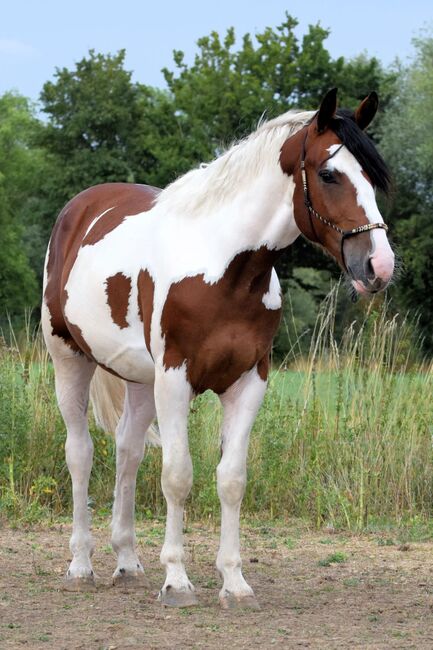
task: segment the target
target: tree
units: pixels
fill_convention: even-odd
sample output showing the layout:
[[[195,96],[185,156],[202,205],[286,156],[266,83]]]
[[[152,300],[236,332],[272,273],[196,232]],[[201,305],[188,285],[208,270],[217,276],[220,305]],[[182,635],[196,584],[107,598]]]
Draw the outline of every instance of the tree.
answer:
[[[433,351],[433,335],[431,325],[433,317],[433,139],[431,117],[433,113],[433,37],[427,35],[415,40],[416,56],[414,63],[407,68],[400,70],[398,89],[383,120],[381,132],[381,148],[392,169],[395,181],[395,189],[387,218],[393,226],[393,234],[403,265],[401,277],[396,287],[396,296],[400,306],[419,312],[419,321],[424,334],[427,348]]]
[[[134,130],[134,136],[131,140],[130,153],[130,159],[133,166],[134,180],[138,182],[164,187],[180,175],[190,170],[198,154],[194,139],[186,136],[184,116],[177,113],[171,94],[167,91],[138,84],[139,117]]]
[[[324,43],[330,32],[318,25],[311,25],[300,43],[294,31],[298,21],[286,13],[285,20],[274,29],[267,28],[253,39],[249,33],[243,36],[241,49],[237,49],[234,29],[230,28],[223,39],[215,32],[198,40],[198,52],[192,65],[188,66],[181,51],[174,51],[175,72],[167,70],[163,71],[177,111],[184,116],[198,150],[206,150],[211,157],[235,138],[242,137],[254,129],[261,115],[273,117],[292,108],[311,109],[318,107],[322,98],[329,88],[337,85],[341,87],[340,96],[346,106],[353,107],[373,89],[380,92],[392,75],[385,73],[377,59],[363,55],[347,62],[343,57],[333,60]],[[387,86],[386,95],[391,91]]]
[[[191,142],[183,137],[181,118],[175,115],[175,108],[169,92],[132,82],[132,72],[124,69],[125,50],[113,55],[96,54],[92,49],[73,69],[57,69],[54,81],[45,83],[41,95],[43,110],[48,116],[48,123],[42,132],[40,142],[55,163],[55,172],[46,185],[46,195],[50,197],[51,217],[47,218],[51,226],[56,214],[70,198],[87,187],[104,182],[139,182],[164,186],[182,172],[187,171],[191,164]]]
[[[58,162],[57,172],[52,180],[52,191],[63,204],[77,193],[90,185],[102,182],[132,180],[133,175],[128,156],[131,136],[139,115],[137,87],[131,82],[131,73],[123,69],[125,50],[113,55],[100,55],[91,50],[88,57],[78,62],[74,70],[56,69],[55,82],[46,82],[41,93],[42,110],[48,115],[49,121],[42,134],[41,143]]]
[[[24,239],[23,215],[35,192],[35,181],[37,177],[40,158],[40,152],[31,148],[30,144],[38,125],[28,100],[14,93],[5,93],[0,99],[0,230],[1,234],[0,255],[0,320],[4,323],[7,312],[11,317],[23,314],[25,307],[33,307],[39,302],[39,298],[35,275],[30,266]]]

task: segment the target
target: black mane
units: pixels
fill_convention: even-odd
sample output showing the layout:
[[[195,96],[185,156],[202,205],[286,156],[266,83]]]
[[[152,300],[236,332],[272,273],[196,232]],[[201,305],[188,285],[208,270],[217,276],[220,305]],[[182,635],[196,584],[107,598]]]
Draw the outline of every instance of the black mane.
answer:
[[[354,156],[370,179],[374,186],[386,194],[388,193],[391,179],[389,170],[385,162],[377,150],[372,141],[358,126],[355,121],[354,113],[346,109],[338,109],[335,116],[328,125],[341,141]]]

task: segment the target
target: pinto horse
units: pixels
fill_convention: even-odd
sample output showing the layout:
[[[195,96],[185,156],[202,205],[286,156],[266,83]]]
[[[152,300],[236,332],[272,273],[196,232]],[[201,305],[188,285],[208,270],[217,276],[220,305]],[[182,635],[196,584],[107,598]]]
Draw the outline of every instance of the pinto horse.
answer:
[[[281,317],[281,293],[274,263],[301,233],[333,256],[350,279],[356,292],[367,294],[383,290],[393,275],[394,257],[375,198],[375,189],[387,190],[389,176],[384,162],[364,131],[377,111],[378,99],[373,92],[353,112],[337,109],[337,90],[328,92],[317,112],[289,112],[259,126],[257,130],[208,165],[189,172],[163,190],[137,184],[111,183],[88,188],[70,201],[60,213],[49,244],[44,280],[43,331],[54,364],[57,400],[67,429],[66,457],[73,488],[73,529],[70,546],[73,558],[64,581],[67,589],[94,588],[95,580],[91,562],[93,543],[87,514],[88,484],[94,450],[86,421],[90,386],[96,367],[106,400],[96,396],[94,410],[106,421],[116,393],[111,382],[124,386],[123,411],[116,428],[117,466],[111,542],[117,557],[114,584],[139,582],[144,573],[135,548],[134,513],[136,474],[156,415],[163,455],[162,488],[167,504],[166,534],[160,558],[167,575],[158,599],[166,606],[184,606],[196,603],[196,593],[185,571],[182,532],[184,504],[192,484],[192,466],[188,443],[187,422],[190,400],[209,388],[219,395],[223,407],[222,454],[216,473],[222,515],[220,544],[216,564],[223,581],[219,597],[222,607],[258,606],[252,590],[242,575],[239,542],[239,515],[246,482],[246,462],[249,434],[266,389],[271,345]]]

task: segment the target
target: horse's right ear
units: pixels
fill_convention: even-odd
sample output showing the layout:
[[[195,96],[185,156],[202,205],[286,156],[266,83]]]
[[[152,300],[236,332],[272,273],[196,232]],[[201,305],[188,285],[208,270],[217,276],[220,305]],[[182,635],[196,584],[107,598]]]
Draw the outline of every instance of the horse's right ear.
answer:
[[[328,126],[331,120],[334,116],[337,108],[337,88],[333,88],[326,94],[321,103],[317,116],[317,129],[319,133],[324,132]]]

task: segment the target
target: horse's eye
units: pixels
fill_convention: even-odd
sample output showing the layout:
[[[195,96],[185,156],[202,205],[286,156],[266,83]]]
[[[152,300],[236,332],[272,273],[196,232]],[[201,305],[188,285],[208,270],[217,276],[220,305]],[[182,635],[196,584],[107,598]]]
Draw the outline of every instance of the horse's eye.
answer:
[[[326,169],[322,169],[324,170],[319,171],[319,176],[323,182],[328,183],[335,183],[337,182],[335,177],[333,173]]]

